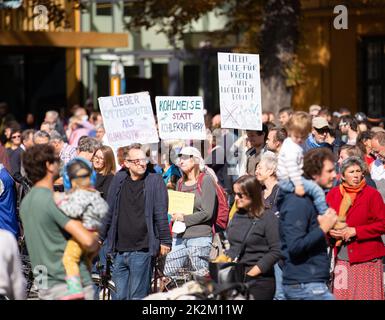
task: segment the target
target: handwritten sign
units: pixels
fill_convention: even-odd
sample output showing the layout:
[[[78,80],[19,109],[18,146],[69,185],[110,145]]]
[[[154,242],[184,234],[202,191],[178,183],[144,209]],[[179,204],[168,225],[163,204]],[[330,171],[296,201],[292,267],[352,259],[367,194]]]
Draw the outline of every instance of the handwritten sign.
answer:
[[[206,140],[206,130],[204,121],[203,106],[203,102],[202,97],[197,96],[195,97],[181,97],[159,96],[155,98],[156,105],[159,133],[160,139],[181,139]]]
[[[251,130],[262,130],[262,125],[261,112],[262,114],[261,99],[260,70],[259,55],[255,54],[218,53],[218,67],[219,89],[220,102],[221,124],[221,128],[231,128]]]
[[[176,213],[182,213],[185,215],[189,215],[193,213],[195,195],[192,193],[175,191],[171,190],[168,190],[169,204],[168,212],[171,214]]]
[[[128,94],[98,98],[99,105],[102,115],[108,141],[111,146],[116,147],[120,147],[129,145],[133,143],[139,143],[144,144],[153,143],[157,143],[159,140],[155,124],[155,121],[152,109],[150,97],[148,92],[139,92],[141,93]]]

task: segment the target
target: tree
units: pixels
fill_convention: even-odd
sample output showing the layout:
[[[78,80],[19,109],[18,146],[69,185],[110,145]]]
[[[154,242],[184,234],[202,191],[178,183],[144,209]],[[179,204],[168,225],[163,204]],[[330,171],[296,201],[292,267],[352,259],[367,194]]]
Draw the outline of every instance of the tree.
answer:
[[[300,0],[177,0],[143,0],[135,1],[126,2],[131,19],[127,26],[131,30],[143,27],[148,28],[157,26],[159,32],[166,34],[171,44],[176,48],[178,39],[182,39],[183,33],[189,30],[192,22],[197,20],[210,11],[215,10],[217,14],[226,16],[228,20],[224,31],[237,35],[237,46],[232,50],[236,52],[246,52],[253,53],[257,52],[261,53],[262,101],[264,109],[276,112],[283,107],[290,106],[292,93],[291,86],[296,85],[298,81],[289,77],[297,76],[298,62],[295,53],[299,35]]]

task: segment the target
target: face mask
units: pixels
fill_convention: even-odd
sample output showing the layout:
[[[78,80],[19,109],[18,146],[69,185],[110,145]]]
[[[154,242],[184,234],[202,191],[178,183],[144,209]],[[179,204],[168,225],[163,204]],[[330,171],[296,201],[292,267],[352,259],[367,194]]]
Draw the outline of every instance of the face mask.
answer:
[[[88,116],[87,115],[83,115],[82,117],[82,121],[87,121],[88,120]]]

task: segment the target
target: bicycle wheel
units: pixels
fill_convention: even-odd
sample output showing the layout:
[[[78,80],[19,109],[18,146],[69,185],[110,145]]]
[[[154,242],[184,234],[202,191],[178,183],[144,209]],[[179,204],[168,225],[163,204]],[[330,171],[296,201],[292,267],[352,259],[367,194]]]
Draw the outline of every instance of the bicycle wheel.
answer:
[[[112,280],[108,280],[108,282],[107,282],[101,278],[99,274],[92,274],[91,277],[93,282],[97,287],[99,291],[99,300],[111,300],[112,298],[112,294],[116,292],[116,288],[114,283]]]

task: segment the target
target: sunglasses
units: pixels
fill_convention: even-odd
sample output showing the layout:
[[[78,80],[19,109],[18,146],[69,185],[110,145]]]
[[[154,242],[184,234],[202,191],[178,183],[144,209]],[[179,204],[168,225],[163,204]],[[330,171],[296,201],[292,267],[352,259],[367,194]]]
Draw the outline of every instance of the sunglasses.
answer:
[[[188,160],[194,157],[192,156],[194,155],[189,155],[179,154],[178,157],[180,160]]]
[[[317,133],[322,134],[328,133],[330,132],[329,128],[323,128],[319,129],[315,128],[315,131],[316,129]]]
[[[21,138],[21,135],[17,135],[15,136],[11,136],[12,139]]]
[[[239,199],[243,199],[244,196],[247,196],[247,194],[245,193],[233,192],[235,193],[233,193],[235,197],[236,195]]]

